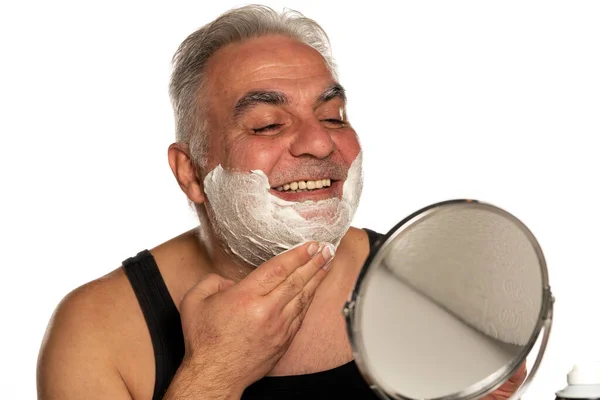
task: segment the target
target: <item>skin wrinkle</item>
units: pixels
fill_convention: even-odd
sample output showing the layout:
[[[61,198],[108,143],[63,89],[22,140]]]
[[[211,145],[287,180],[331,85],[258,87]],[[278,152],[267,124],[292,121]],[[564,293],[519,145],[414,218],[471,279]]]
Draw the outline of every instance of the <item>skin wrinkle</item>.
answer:
[[[272,69],[300,69],[309,67],[315,63],[303,63],[305,64],[293,65],[289,65],[273,64],[266,66],[260,66],[252,71],[252,72],[245,75],[243,74],[237,74],[233,80],[235,82],[254,83],[257,81],[263,80],[264,78],[271,79],[272,77],[272,73],[265,70]],[[253,75],[256,74],[260,76],[255,80],[249,80],[243,79],[249,75]],[[295,81],[297,78],[281,76],[276,79]],[[316,74],[312,76],[310,75],[305,75],[304,78],[311,79],[319,76]],[[327,65],[323,61],[323,65]]]
[[[321,78],[320,74],[312,74],[294,77],[278,76],[275,78],[273,73],[269,73],[259,74],[260,70],[253,70],[253,71],[241,76],[237,76],[230,81],[230,83],[234,83],[252,86],[260,82],[267,80],[275,80],[285,82],[289,82],[295,85],[300,88],[305,86],[298,81],[301,80],[306,80],[308,81]],[[316,66],[321,65],[316,63],[311,65],[313,66],[308,65],[305,67],[309,68],[313,68]],[[284,66],[281,66],[276,69],[285,69],[291,67]],[[251,78],[243,79],[247,76],[255,76]],[[280,75],[284,75],[282,71]],[[332,78],[330,79],[333,81],[335,80]]]

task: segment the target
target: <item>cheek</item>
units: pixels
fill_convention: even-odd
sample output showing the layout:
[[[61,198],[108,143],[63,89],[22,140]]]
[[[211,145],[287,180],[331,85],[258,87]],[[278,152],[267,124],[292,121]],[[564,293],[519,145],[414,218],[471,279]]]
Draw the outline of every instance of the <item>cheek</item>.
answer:
[[[229,150],[227,156],[227,160],[230,167],[234,167],[246,171],[259,169],[267,173],[270,171],[280,158],[285,150],[285,146],[277,141],[268,138],[254,137],[250,137],[236,142],[229,146]]]
[[[343,159],[350,164],[353,162],[361,150],[359,139],[354,130],[347,130],[343,132],[336,133],[332,136],[337,148],[342,156]]]

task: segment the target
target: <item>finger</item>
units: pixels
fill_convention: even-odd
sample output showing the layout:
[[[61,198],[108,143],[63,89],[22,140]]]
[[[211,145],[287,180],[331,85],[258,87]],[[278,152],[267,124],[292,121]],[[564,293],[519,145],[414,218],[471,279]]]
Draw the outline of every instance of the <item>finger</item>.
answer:
[[[304,319],[311,305],[318,287],[322,282],[326,275],[326,271],[322,270],[317,273],[300,293],[286,305],[281,314],[288,320],[293,320],[297,319],[300,324]]]
[[[306,265],[300,268],[293,274],[271,294],[277,298],[279,306],[283,308],[282,313],[284,317],[290,320],[297,316],[304,317],[313,299],[317,289],[324,279],[327,273],[326,265],[328,267],[334,254],[334,249],[332,245],[327,246]],[[305,283],[300,288],[301,280]],[[297,274],[299,278],[292,278]]]
[[[510,398],[512,394],[513,393],[509,393],[501,391],[496,391],[482,399],[483,400],[506,400]]]
[[[286,305],[282,312],[282,314],[287,322],[287,333],[291,340],[301,327],[308,310],[313,301],[316,290],[326,275],[326,270],[321,269],[311,280],[299,294],[290,302]]]
[[[492,395],[497,396],[493,398],[503,399],[504,398],[508,398],[518,390],[521,386],[526,378],[527,372],[525,363],[523,363],[513,375],[495,391]]]
[[[205,299],[210,296],[221,291],[223,291],[235,284],[235,282],[224,278],[216,274],[208,274],[194,286],[188,291],[184,297],[193,297],[195,301]]]
[[[501,400],[506,399],[509,397],[504,397],[504,395],[501,395],[491,394],[481,399],[482,400]]]
[[[494,393],[494,394],[498,395],[502,395],[511,394],[515,392],[520,386],[521,385],[514,382],[508,381],[507,381],[498,388]]]
[[[319,247],[319,252],[305,264],[294,271],[282,282],[266,296],[269,300],[274,302],[274,306],[278,307],[280,310],[287,306],[288,303],[304,290],[306,285],[310,282],[315,275],[325,267],[335,254],[335,249],[332,244],[322,243]]]
[[[289,324],[287,330],[289,337],[293,338],[300,328],[314,298],[317,289],[324,279],[328,271],[321,269],[314,276],[305,287],[291,302],[287,304],[282,312]]]
[[[506,387],[512,388],[513,387],[518,387],[523,383],[527,376],[527,372],[526,365],[524,362],[517,370],[509,379],[506,383],[505,382]]]
[[[283,282],[293,272],[299,267],[305,265],[317,253],[319,246],[317,242],[311,241],[291,249],[274,257],[258,267],[239,283],[241,287],[247,288],[257,295],[265,295],[269,293]]]
[[[523,362],[517,371],[513,376],[511,379],[512,380],[519,382],[519,384],[523,382],[527,376],[527,369],[526,362]]]

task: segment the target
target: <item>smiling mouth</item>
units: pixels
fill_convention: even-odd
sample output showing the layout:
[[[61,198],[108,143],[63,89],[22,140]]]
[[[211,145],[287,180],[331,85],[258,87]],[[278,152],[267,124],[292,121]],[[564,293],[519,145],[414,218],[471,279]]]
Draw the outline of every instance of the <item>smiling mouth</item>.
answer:
[[[275,188],[278,192],[289,193],[308,192],[315,191],[321,189],[330,187],[336,181],[329,178],[322,178],[324,179],[312,180],[303,180],[291,182],[285,184],[281,186]]]

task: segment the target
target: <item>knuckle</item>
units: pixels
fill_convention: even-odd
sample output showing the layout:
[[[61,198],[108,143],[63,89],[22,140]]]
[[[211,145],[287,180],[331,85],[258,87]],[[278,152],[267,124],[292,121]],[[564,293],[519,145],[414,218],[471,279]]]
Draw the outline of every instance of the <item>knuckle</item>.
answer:
[[[302,289],[305,285],[305,283],[302,277],[298,274],[293,274],[288,277],[287,284],[289,290],[294,293],[297,292]]]
[[[262,307],[260,300],[253,293],[246,291],[240,291],[236,296],[238,306],[245,310],[252,312],[258,308]]]
[[[250,313],[252,317],[253,320],[261,324],[263,324],[268,322],[270,318],[270,310],[266,306],[258,304],[254,304],[250,309]]]
[[[278,263],[273,266],[271,273],[273,277],[278,278],[285,278],[287,277],[287,273],[286,269],[282,264]]]
[[[242,294],[238,296],[234,305],[239,309],[244,310],[252,310],[254,303],[253,305],[254,300],[251,296],[244,294]]]

